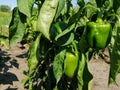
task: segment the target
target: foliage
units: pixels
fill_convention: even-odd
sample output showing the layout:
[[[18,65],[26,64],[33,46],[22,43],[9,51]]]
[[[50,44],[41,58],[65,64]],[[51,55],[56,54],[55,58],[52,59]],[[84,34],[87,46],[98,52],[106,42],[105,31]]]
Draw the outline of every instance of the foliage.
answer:
[[[7,5],[0,5],[0,11],[3,12],[10,12],[11,10],[11,8]]]
[[[0,28],[0,47],[3,46],[7,49],[9,48],[9,37],[8,39],[9,36],[9,32],[8,34],[9,31],[7,26],[3,25],[1,25]]]
[[[10,22],[11,18],[11,13],[9,12],[0,12],[0,46],[4,46],[7,50],[9,47],[9,38],[8,40],[9,34],[9,30],[8,26]]]
[[[88,64],[89,60],[90,60],[93,53],[105,48],[109,47],[111,61],[110,65],[110,69],[109,84],[115,82],[117,74],[120,70],[119,45],[119,28],[120,22],[119,24],[120,12],[120,0],[89,0],[86,2],[83,0],[76,0],[78,7],[74,9],[73,5],[71,0],[17,0],[18,6],[14,8],[12,15],[12,19],[9,28],[9,34],[10,45],[14,45],[18,42],[24,43],[29,42],[30,44],[29,52],[28,63],[29,70],[25,72],[26,78],[22,81],[27,89],[31,90],[35,89],[45,90],[69,90],[67,89],[74,90],[91,90],[91,87],[93,78],[92,74],[89,69]],[[106,47],[99,48],[93,47],[91,48],[88,43],[87,36],[88,31],[87,27],[87,23],[91,22],[95,22],[100,17],[103,21],[107,21],[112,27],[112,33],[116,30],[117,34],[111,36],[113,40],[109,41]],[[67,64],[68,60],[70,60],[77,65],[75,67],[73,64]],[[99,34],[98,41],[104,34]],[[69,52],[73,55],[69,57],[70,56],[66,53]],[[36,14],[33,9],[36,5]],[[96,42],[93,37],[93,46]],[[72,56],[77,56],[77,59],[76,59]],[[69,72],[71,68],[73,72]],[[117,60],[114,62],[114,58]],[[70,69],[66,69],[66,67],[69,68]],[[117,2],[117,5],[114,4]],[[99,30],[99,28],[96,29]],[[76,63],[77,60],[77,64]]]
[[[0,12],[0,25],[9,25],[11,18],[11,12]]]

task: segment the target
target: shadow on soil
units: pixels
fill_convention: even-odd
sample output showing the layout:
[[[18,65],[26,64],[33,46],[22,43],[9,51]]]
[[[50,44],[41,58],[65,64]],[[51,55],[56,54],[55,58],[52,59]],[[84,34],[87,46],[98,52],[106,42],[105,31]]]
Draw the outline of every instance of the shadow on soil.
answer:
[[[26,53],[24,53],[22,54],[15,56],[19,58],[24,58],[28,57],[28,54]]]
[[[8,88],[4,90],[18,90],[18,88],[13,88],[8,87]]]
[[[0,84],[11,84],[12,86],[13,82],[14,81],[18,81],[18,79],[16,75],[10,72],[7,71],[14,66],[15,68],[19,68],[19,63],[18,65],[17,60],[11,60],[11,58],[10,58],[8,53],[6,51],[2,51],[0,48]],[[8,90],[16,90],[14,89],[5,89]]]

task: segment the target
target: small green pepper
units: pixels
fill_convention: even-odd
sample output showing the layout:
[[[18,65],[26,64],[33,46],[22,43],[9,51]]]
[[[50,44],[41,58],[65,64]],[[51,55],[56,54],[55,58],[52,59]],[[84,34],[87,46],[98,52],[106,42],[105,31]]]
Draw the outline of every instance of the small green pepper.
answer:
[[[95,21],[97,22],[89,22],[87,25],[87,39],[89,46],[93,48],[97,48],[101,49],[106,47],[109,43],[111,38],[111,33],[112,27],[111,29],[111,24],[107,22],[105,22],[100,18],[99,18]]]
[[[66,52],[66,56],[64,64],[64,71],[65,75],[71,78],[73,77],[75,72],[77,68],[78,62],[78,54],[74,53],[76,54],[70,52]]]

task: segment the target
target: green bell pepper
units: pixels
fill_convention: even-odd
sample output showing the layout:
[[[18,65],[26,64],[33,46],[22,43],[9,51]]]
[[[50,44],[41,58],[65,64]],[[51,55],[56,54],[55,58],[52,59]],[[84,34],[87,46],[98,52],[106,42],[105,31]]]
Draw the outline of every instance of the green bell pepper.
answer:
[[[65,75],[69,77],[70,78],[72,78],[74,75],[78,65],[78,54],[76,53],[74,54],[70,52],[66,52],[66,57],[64,63],[64,71]]]
[[[109,43],[111,38],[111,32],[112,28],[110,23],[109,22],[105,22],[100,18],[99,18],[95,21],[97,22],[88,22],[87,25],[87,37],[86,35],[88,43],[90,47],[95,48],[101,49],[106,47]]]

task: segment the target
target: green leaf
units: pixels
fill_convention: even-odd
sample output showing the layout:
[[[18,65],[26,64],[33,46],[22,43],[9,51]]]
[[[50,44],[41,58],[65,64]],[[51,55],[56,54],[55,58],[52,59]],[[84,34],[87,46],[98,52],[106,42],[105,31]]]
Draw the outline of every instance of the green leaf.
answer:
[[[88,18],[92,17],[95,13],[96,15],[97,10],[98,10],[95,0],[89,0],[91,1],[87,3],[85,7],[86,7],[85,11],[86,9],[86,14]]]
[[[85,17],[80,17],[78,22],[78,26],[81,27],[86,25],[86,22],[88,22],[88,19],[84,16]]]
[[[88,65],[89,55],[88,56],[89,53],[87,51],[86,55],[85,68],[84,67],[83,77],[84,85],[83,86],[83,90],[92,90],[92,86],[93,76],[90,70]]]
[[[65,35],[73,30],[74,30],[75,26],[75,24],[73,24],[70,26],[61,33],[55,37],[56,42],[57,40],[57,39]]]
[[[115,43],[115,41],[117,34],[117,28],[118,26],[116,22],[113,28],[112,33],[111,40],[108,46],[110,57]]]
[[[29,79],[29,77],[27,75],[24,79],[23,78],[21,82],[25,85],[28,83]]]
[[[17,44],[16,43],[21,41],[23,37],[25,32],[25,28],[26,28],[24,23],[19,19],[18,25],[17,25],[15,34],[14,34],[10,40],[10,46]],[[24,19],[25,19],[25,18],[24,17]],[[12,32],[11,31],[11,33],[12,33]]]
[[[29,83],[29,90],[34,90],[33,83],[31,80]]]
[[[50,32],[50,36],[52,40],[54,40],[56,36],[60,34],[60,32],[61,34],[63,30],[64,31],[68,26],[69,25],[64,22],[58,22],[54,24],[52,24]]]
[[[50,34],[49,33],[51,25],[55,16],[56,12],[59,2],[59,0],[45,0],[40,10],[40,11],[37,22],[37,28],[49,41],[50,39]]]
[[[101,8],[106,0],[96,0],[97,5],[100,9]]]
[[[85,58],[83,54],[82,55],[79,61],[79,65],[77,77],[78,81],[78,90],[84,90],[82,89],[84,84],[83,81],[83,73],[85,65]]]
[[[28,0],[28,5],[30,12],[31,15],[32,13],[33,9],[34,11],[33,6],[36,0]]]
[[[113,8],[116,12],[120,6],[120,0],[113,0]]]
[[[60,49],[57,53],[54,58],[53,68],[53,72],[57,81],[57,84],[62,76],[63,72],[63,67],[62,69],[65,56],[66,50],[67,49],[62,48],[64,49]]]
[[[17,44],[16,43],[21,41],[23,37],[25,32],[25,28],[26,28],[24,23],[21,22],[21,20],[19,20],[18,26],[14,36],[10,39],[10,46]]]
[[[77,0],[78,5],[81,7],[83,7],[85,4],[84,0]]]
[[[59,0],[59,3],[57,11],[55,17],[55,21],[57,18],[57,16],[58,18],[61,12],[65,6],[65,0]]]
[[[74,39],[74,34],[75,33],[72,32],[68,33],[65,35],[57,39],[59,40],[55,41],[56,44],[61,46],[65,46],[71,43]]]
[[[29,52],[28,61],[29,73],[29,77],[33,77],[36,76],[36,75],[39,65],[40,58],[39,55],[40,50],[39,52],[40,48],[40,45],[39,44],[41,36],[41,34],[39,34],[34,42],[32,42],[29,48]]]
[[[14,36],[17,29],[17,28],[19,21],[20,17],[19,14],[18,7],[15,7],[13,10],[12,15],[12,19],[9,26],[9,39],[10,39]]]
[[[20,12],[24,14],[28,17],[31,17],[31,13],[33,5],[35,1],[36,0],[17,0],[18,7]]]
[[[74,24],[70,26],[64,30],[62,31],[64,32],[62,32],[55,37],[55,41],[54,41],[57,45],[61,46],[65,46],[71,43],[74,39],[74,32],[71,32],[74,30],[75,26],[75,24]],[[62,30],[62,27],[61,28]],[[65,27],[64,26],[64,28],[65,28]]]
[[[109,80],[109,84],[114,83],[116,80],[116,78],[118,74],[120,71],[120,21],[118,21],[117,24],[117,34],[115,38],[114,47],[113,45],[112,53],[109,55],[111,55],[110,58],[111,64],[110,62],[110,67]]]
[[[115,0],[105,0],[104,5],[103,3],[103,7],[106,11],[110,11],[108,10],[112,9],[113,5],[113,1]]]
[[[86,36],[82,36],[79,42],[79,48],[81,52],[86,52],[87,51],[89,46],[85,37]]]
[[[24,35],[26,27],[25,28],[26,16],[25,15],[19,12],[18,7],[15,7],[12,14],[12,19],[9,26],[9,38],[10,42],[9,42],[11,46],[16,44],[16,43],[21,41]]]
[[[81,60],[79,62],[79,66],[77,78],[78,80],[78,90],[91,90],[92,88],[92,81],[93,77],[89,69],[88,64],[88,59],[82,52]]]

